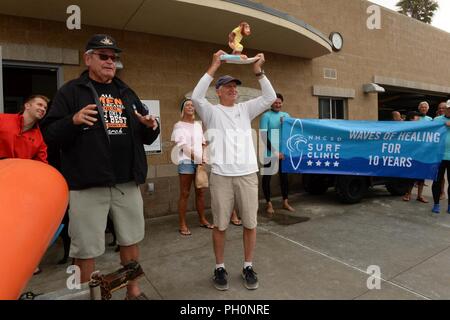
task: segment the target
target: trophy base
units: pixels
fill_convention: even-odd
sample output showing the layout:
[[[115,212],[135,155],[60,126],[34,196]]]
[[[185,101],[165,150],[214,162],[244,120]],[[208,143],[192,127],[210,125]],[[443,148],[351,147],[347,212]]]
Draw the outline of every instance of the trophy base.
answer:
[[[237,55],[225,54],[220,57],[220,60],[227,62],[225,63],[238,64],[249,64],[253,63],[258,60],[259,60],[259,57],[255,57],[244,59],[242,59],[240,55]]]

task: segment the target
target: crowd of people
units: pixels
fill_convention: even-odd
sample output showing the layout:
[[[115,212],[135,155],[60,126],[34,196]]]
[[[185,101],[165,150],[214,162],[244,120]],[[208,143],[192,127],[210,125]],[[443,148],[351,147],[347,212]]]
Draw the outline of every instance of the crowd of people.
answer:
[[[428,102],[424,101],[419,103],[418,107],[418,111],[411,111],[404,115],[403,115],[398,111],[392,111],[392,121],[436,121],[450,127],[450,100],[438,103],[436,114],[434,118],[427,115],[430,107]],[[433,182],[432,187],[433,203],[432,212],[438,214],[440,213],[440,201],[446,198],[450,193],[450,185],[448,186],[447,194],[445,188],[445,173],[447,169],[447,181],[449,181],[449,175],[448,168],[450,164],[450,137],[446,137],[445,148],[443,159],[439,168],[437,179]],[[429,202],[423,195],[423,190],[426,185],[424,180],[416,180],[412,179],[408,190],[402,199],[405,201],[410,201],[412,196],[412,191],[414,187],[417,187],[417,196],[416,200],[423,203],[427,203]],[[447,211],[450,214],[450,198],[449,200]]]
[[[68,82],[58,90],[50,105],[47,96],[33,95],[25,101],[23,110],[18,114],[0,114],[0,159],[7,158],[33,159],[54,165],[63,175],[69,185],[69,206],[65,217],[66,233],[70,240],[66,245],[70,250],[64,255],[63,264],[69,255],[81,271],[81,282],[88,282],[95,269],[95,260],[105,252],[105,230],[111,220],[122,265],[139,260],[139,244],[145,236],[143,201],[139,186],[145,182],[147,175],[147,161],[143,145],[153,143],[160,133],[159,123],[155,117],[147,112],[136,93],[124,82],[116,76],[116,64],[121,50],[111,35],[95,34],[87,43],[83,57],[87,69],[77,78]],[[179,225],[178,232],[183,237],[193,235],[185,219],[191,187],[194,183],[195,201],[199,226],[211,230],[215,263],[212,277],[214,286],[219,290],[228,290],[228,273],[224,262],[225,236],[230,223],[243,228],[244,261],[241,270],[244,286],[251,291],[258,288],[258,278],[253,265],[256,236],[259,182],[257,173],[259,169],[252,136],[251,122],[260,115],[260,129],[265,136],[266,146],[262,171],[262,188],[266,204],[266,213],[270,217],[276,214],[271,196],[271,177],[278,173],[282,198],[281,210],[295,211],[288,201],[289,187],[288,174],[281,171],[281,162],[285,157],[280,151],[281,135],[276,133],[289,113],[282,111],[284,96],[275,92],[262,67],[265,62],[264,53],[257,54],[258,60],[250,66],[261,87],[262,95],[246,102],[238,102],[238,88],[242,81],[229,75],[220,76],[214,84],[220,102],[214,105],[207,100],[206,93],[222,63],[220,56],[226,53],[220,50],[213,54],[211,64],[194,89],[191,98],[182,101],[180,107],[180,119],[174,126],[171,139],[176,144],[180,192],[178,203]],[[207,163],[211,166],[210,183],[212,223],[205,216],[205,189],[195,186],[195,173]],[[427,116],[429,105],[424,102],[419,105],[419,112],[408,114],[405,120],[440,121],[450,126],[450,104],[440,103],[439,114],[434,120]],[[450,164],[450,147],[448,143],[437,180],[433,184],[434,212],[440,212],[439,201],[443,193],[444,175]],[[136,281],[129,281],[125,299],[147,299]],[[423,195],[424,181],[411,181],[411,189],[402,199],[409,202],[414,185],[418,186],[417,201],[428,202]],[[393,120],[403,120],[400,112],[393,112]],[[199,116],[201,123],[195,119],[195,113]],[[210,152],[205,152],[207,144]]]

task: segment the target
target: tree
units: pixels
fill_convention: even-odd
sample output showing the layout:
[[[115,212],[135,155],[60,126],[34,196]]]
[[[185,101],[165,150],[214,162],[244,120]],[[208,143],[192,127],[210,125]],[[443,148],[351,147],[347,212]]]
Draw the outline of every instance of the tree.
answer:
[[[434,15],[436,11],[439,7],[439,5],[436,0],[401,0],[395,5],[400,8],[398,11],[400,13],[406,15],[423,22],[430,24]]]

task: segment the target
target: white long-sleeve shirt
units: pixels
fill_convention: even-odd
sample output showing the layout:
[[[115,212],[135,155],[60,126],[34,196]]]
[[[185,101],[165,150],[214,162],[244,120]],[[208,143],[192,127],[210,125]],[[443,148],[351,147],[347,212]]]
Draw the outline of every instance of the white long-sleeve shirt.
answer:
[[[211,169],[213,173],[224,176],[241,176],[250,174],[259,171],[254,144],[252,136],[257,134],[251,127],[251,121],[271,106],[276,99],[276,94],[269,80],[264,76],[259,80],[261,87],[262,95],[254,99],[228,107],[219,104],[214,106],[205,98],[207,90],[213,79],[207,72],[199,81],[192,94],[192,99],[197,112],[207,129],[206,134],[206,138],[210,143],[208,147]]]

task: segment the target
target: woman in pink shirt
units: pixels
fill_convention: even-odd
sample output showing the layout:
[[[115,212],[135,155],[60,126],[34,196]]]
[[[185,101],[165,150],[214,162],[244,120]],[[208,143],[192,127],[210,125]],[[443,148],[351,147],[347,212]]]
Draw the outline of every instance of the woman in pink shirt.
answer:
[[[179,233],[184,236],[189,236],[191,233],[186,222],[186,210],[191,186],[195,178],[195,173],[198,165],[202,165],[206,162],[204,156],[203,149],[206,143],[203,133],[202,125],[195,120],[195,109],[191,100],[186,98],[181,105],[181,120],[176,123],[173,130],[171,140],[175,142],[178,148],[178,170],[180,182],[180,195],[178,208],[179,212]],[[213,225],[209,223],[205,216],[204,210],[205,206],[204,201],[204,189],[195,188],[194,184],[196,203],[196,208],[199,215],[200,226],[205,228],[212,229]]]

